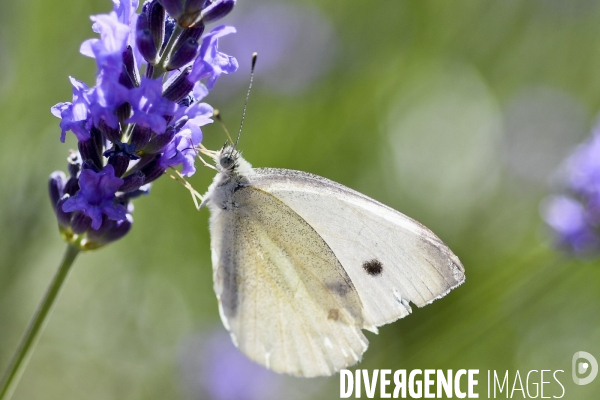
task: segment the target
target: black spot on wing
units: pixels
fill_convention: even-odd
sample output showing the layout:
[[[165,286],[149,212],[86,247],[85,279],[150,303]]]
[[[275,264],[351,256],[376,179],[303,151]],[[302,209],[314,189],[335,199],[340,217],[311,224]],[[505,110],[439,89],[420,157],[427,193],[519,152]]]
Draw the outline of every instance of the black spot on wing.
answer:
[[[369,261],[365,261],[362,266],[366,273],[372,276],[376,276],[381,274],[383,269],[383,265],[380,261],[376,259],[373,259]]]

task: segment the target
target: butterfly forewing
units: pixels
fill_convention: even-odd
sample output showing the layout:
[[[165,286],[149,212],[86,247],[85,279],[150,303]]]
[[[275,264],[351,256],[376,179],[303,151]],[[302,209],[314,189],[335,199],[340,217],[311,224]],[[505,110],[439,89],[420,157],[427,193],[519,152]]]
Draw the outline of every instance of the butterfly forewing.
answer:
[[[276,371],[305,376],[329,375],[340,369],[356,363],[369,344],[362,333],[364,311],[359,295],[348,274],[330,247],[306,221],[280,200],[265,191],[250,186],[236,191],[233,196],[235,207],[231,210],[214,210],[211,219],[211,233],[215,286],[222,318],[238,348],[252,359]]]
[[[334,253],[349,276],[359,294],[363,307],[364,328],[373,330],[377,327],[406,316],[411,310],[409,301],[421,307],[444,295],[464,281],[464,268],[458,259],[446,245],[426,227],[410,218],[368,197],[335,182],[304,172],[276,169],[255,169],[248,177],[251,185],[267,192],[283,202],[302,217],[319,235]]]

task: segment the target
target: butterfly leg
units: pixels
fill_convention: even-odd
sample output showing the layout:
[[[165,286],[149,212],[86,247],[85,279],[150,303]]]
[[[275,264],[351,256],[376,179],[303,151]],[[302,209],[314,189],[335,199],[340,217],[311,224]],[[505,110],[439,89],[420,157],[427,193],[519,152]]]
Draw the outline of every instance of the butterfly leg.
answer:
[[[183,176],[180,172],[174,169],[176,176],[169,174],[167,175],[184,186],[190,193],[194,202],[196,209],[199,210],[203,207],[205,198],[196,191],[191,185]]]

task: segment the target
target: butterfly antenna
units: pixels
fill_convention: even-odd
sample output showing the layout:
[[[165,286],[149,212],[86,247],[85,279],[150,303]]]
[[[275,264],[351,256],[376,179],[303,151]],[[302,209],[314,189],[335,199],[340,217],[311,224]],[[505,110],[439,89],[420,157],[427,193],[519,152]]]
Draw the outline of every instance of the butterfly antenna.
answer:
[[[239,141],[244,121],[246,113],[249,98],[253,83],[254,76],[254,72],[257,59],[257,52],[253,52],[252,57],[251,70],[250,81],[246,97],[243,110],[241,121],[236,141],[232,149],[232,153],[235,148],[236,148]]]

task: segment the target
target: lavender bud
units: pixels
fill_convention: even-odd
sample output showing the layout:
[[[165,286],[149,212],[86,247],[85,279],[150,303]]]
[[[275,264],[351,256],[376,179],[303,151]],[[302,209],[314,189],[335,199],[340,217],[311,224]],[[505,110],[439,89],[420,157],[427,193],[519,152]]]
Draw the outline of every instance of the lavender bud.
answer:
[[[165,48],[167,44],[170,39],[173,32],[175,28],[176,23],[174,19],[168,16],[165,20],[165,30],[164,39],[161,48],[161,53]]]
[[[165,133],[159,135],[155,135],[150,141],[142,150],[145,154],[154,154],[158,153],[164,149],[171,141],[175,135],[175,131],[172,127],[168,127]]]
[[[143,195],[148,195],[150,192],[151,184],[145,184],[136,190],[131,192],[127,192],[122,195],[122,197],[126,200],[130,200],[139,197]]]
[[[87,236],[87,241],[86,248],[91,249],[100,247],[123,238],[131,229],[133,222],[132,214],[127,214],[126,219],[118,222],[104,217],[101,227],[97,230],[89,230]]]
[[[183,116],[173,125],[173,129],[176,133],[178,131],[188,122],[189,118],[188,116]]]
[[[206,2],[205,0],[186,0],[183,15],[182,15],[176,19],[179,25],[185,28],[191,27],[200,20],[201,11],[204,6]]]
[[[119,76],[119,83],[129,89],[132,89],[139,85],[139,75],[135,64],[135,60],[131,46],[127,46],[122,54],[123,66],[122,70]]]
[[[110,219],[105,215],[102,216],[102,221],[100,226],[97,230],[91,229],[88,233],[87,237],[89,240],[90,236],[96,238],[100,237],[109,230],[115,225],[115,221],[114,221]]]
[[[183,41],[185,41],[189,39],[194,39],[197,41],[199,40],[203,33],[205,28],[204,24],[200,24],[192,28],[188,28],[183,31],[178,40]]]
[[[200,25],[199,27],[191,28],[185,30],[178,39],[178,43],[169,59],[166,68],[168,70],[173,70],[181,67],[192,61],[195,57],[200,46],[198,41],[204,30],[204,25]]]
[[[140,149],[147,145],[151,138],[152,132],[150,128],[139,125],[135,125],[131,137],[131,143],[136,149]]]
[[[77,234],[81,234],[87,231],[91,226],[91,218],[86,215],[82,212],[76,211],[71,220],[71,228],[73,232]]]
[[[112,142],[116,142],[121,140],[122,134],[121,136],[121,131],[119,127],[115,128],[113,128],[106,124],[105,120],[101,119],[99,125],[98,123],[98,128],[102,134],[105,138]]]
[[[79,151],[84,162],[88,162],[88,161],[92,163],[97,167],[101,169],[102,167],[101,155],[98,151],[98,148],[93,138],[86,141],[79,141],[78,144]]]
[[[156,47],[161,46],[164,40],[165,32],[165,23],[166,13],[164,8],[158,0],[152,0],[148,8],[148,17],[149,27],[152,33]]]
[[[185,0],[159,0],[159,1],[162,5],[166,11],[172,18],[177,19],[183,12],[183,4]]]
[[[139,71],[136,65],[136,62],[132,47],[128,45],[122,55],[124,64],[125,70],[130,81],[133,86],[127,88],[139,87],[140,83],[140,78]]]
[[[145,166],[149,164],[161,156],[160,152],[159,154],[155,154],[143,155],[139,161],[135,164],[128,174],[130,174],[134,172],[142,170]]]
[[[120,75],[118,81],[121,85],[125,86],[128,89],[133,89],[135,86],[131,77],[127,74],[125,70],[123,70]]]
[[[212,0],[185,0],[185,6],[184,12],[187,13],[195,13],[202,10],[206,5],[207,2]]]
[[[231,11],[236,1],[230,0],[219,0],[215,1],[201,0],[159,0],[163,5],[171,17],[175,19],[180,26],[186,28],[191,27],[203,19],[204,14],[203,9],[208,10],[211,16],[211,21],[222,17]]]
[[[231,12],[234,7],[236,0],[215,0],[203,10],[202,9],[201,20],[204,23],[215,21],[222,18]]]
[[[63,227],[69,227],[73,214],[73,212],[67,212],[63,211],[62,206],[70,196],[66,193],[56,204],[54,209],[59,225]]]
[[[186,98],[193,88],[195,83],[190,82],[187,78],[192,68],[188,67],[182,71],[179,75],[177,75],[171,80],[166,83],[166,87],[162,94],[163,97],[174,102],[178,102]]]
[[[118,142],[115,142],[110,150],[105,151],[103,155],[109,159],[108,164],[112,165],[114,170],[114,174],[116,177],[120,177],[126,172],[129,165],[130,160],[136,160],[140,158],[135,154],[136,149],[134,144],[130,144]]]
[[[141,171],[137,171],[123,178],[125,183],[119,188],[119,191],[127,193],[133,192],[139,189],[145,182],[145,176]]]
[[[108,164],[112,165],[114,169],[114,173],[116,177],[120,177],[126,172],[129,165],[130,159],[127,155],[121,153],[117,153],[117,154],[110,156],[108,160]]]
[[[61,171],[55,171],[50,175],[49,182],[49,195],[52,207],[55,208],[58,202],[64,194],[64,188],[67,180],[65,174]]]
[[[128,103],[123,103],[116,108],[115,112],[117,116],[120,123],[120,124],[125,125],[125,121],[130,118],[130,117],[132,113],[131,105]]]
[[[154,66],[151,64],[146,64],[147,67],[146,68],[145,76],[148,78],[152,78],[154,71]]]
[[[148,16],[146,12],[148,3],[146,3],[141,14],[138,17],[136,25],[136,32],[135,34],[136,44],[141,54],[147,62],[153,64],[155,63],[158,50],[155,42],[155,38],[149,24]]]
[[[80,189],[79,186],[79,180],[75,177],[70,177],[67,181],[64,188],[64,194],[71,196],[75,195],[76,192]]]
[[[189,107],[195,100],[194,96],[190,94],[185,97],[177,102],[178,105],[184,107]]]
[[[145,176],[145,183],[149,183],[157,179],[163,175],[166,170],[161,164],[158,159],[156,159],[144,167],[141,171]]]
[[[91,133],[91,137],[94,141],[98,154],[102,154],[103,149],[106,143],[106,142],[102,134],[98,128],[94,127],[93,126],[90,132]]]
[[[97,173],[102,169],[100,168],[98,168],[92,161],[88,160],[87,160],[83,162],[82,166],[82,170],[84,170],[88,169],[93,171]]]

